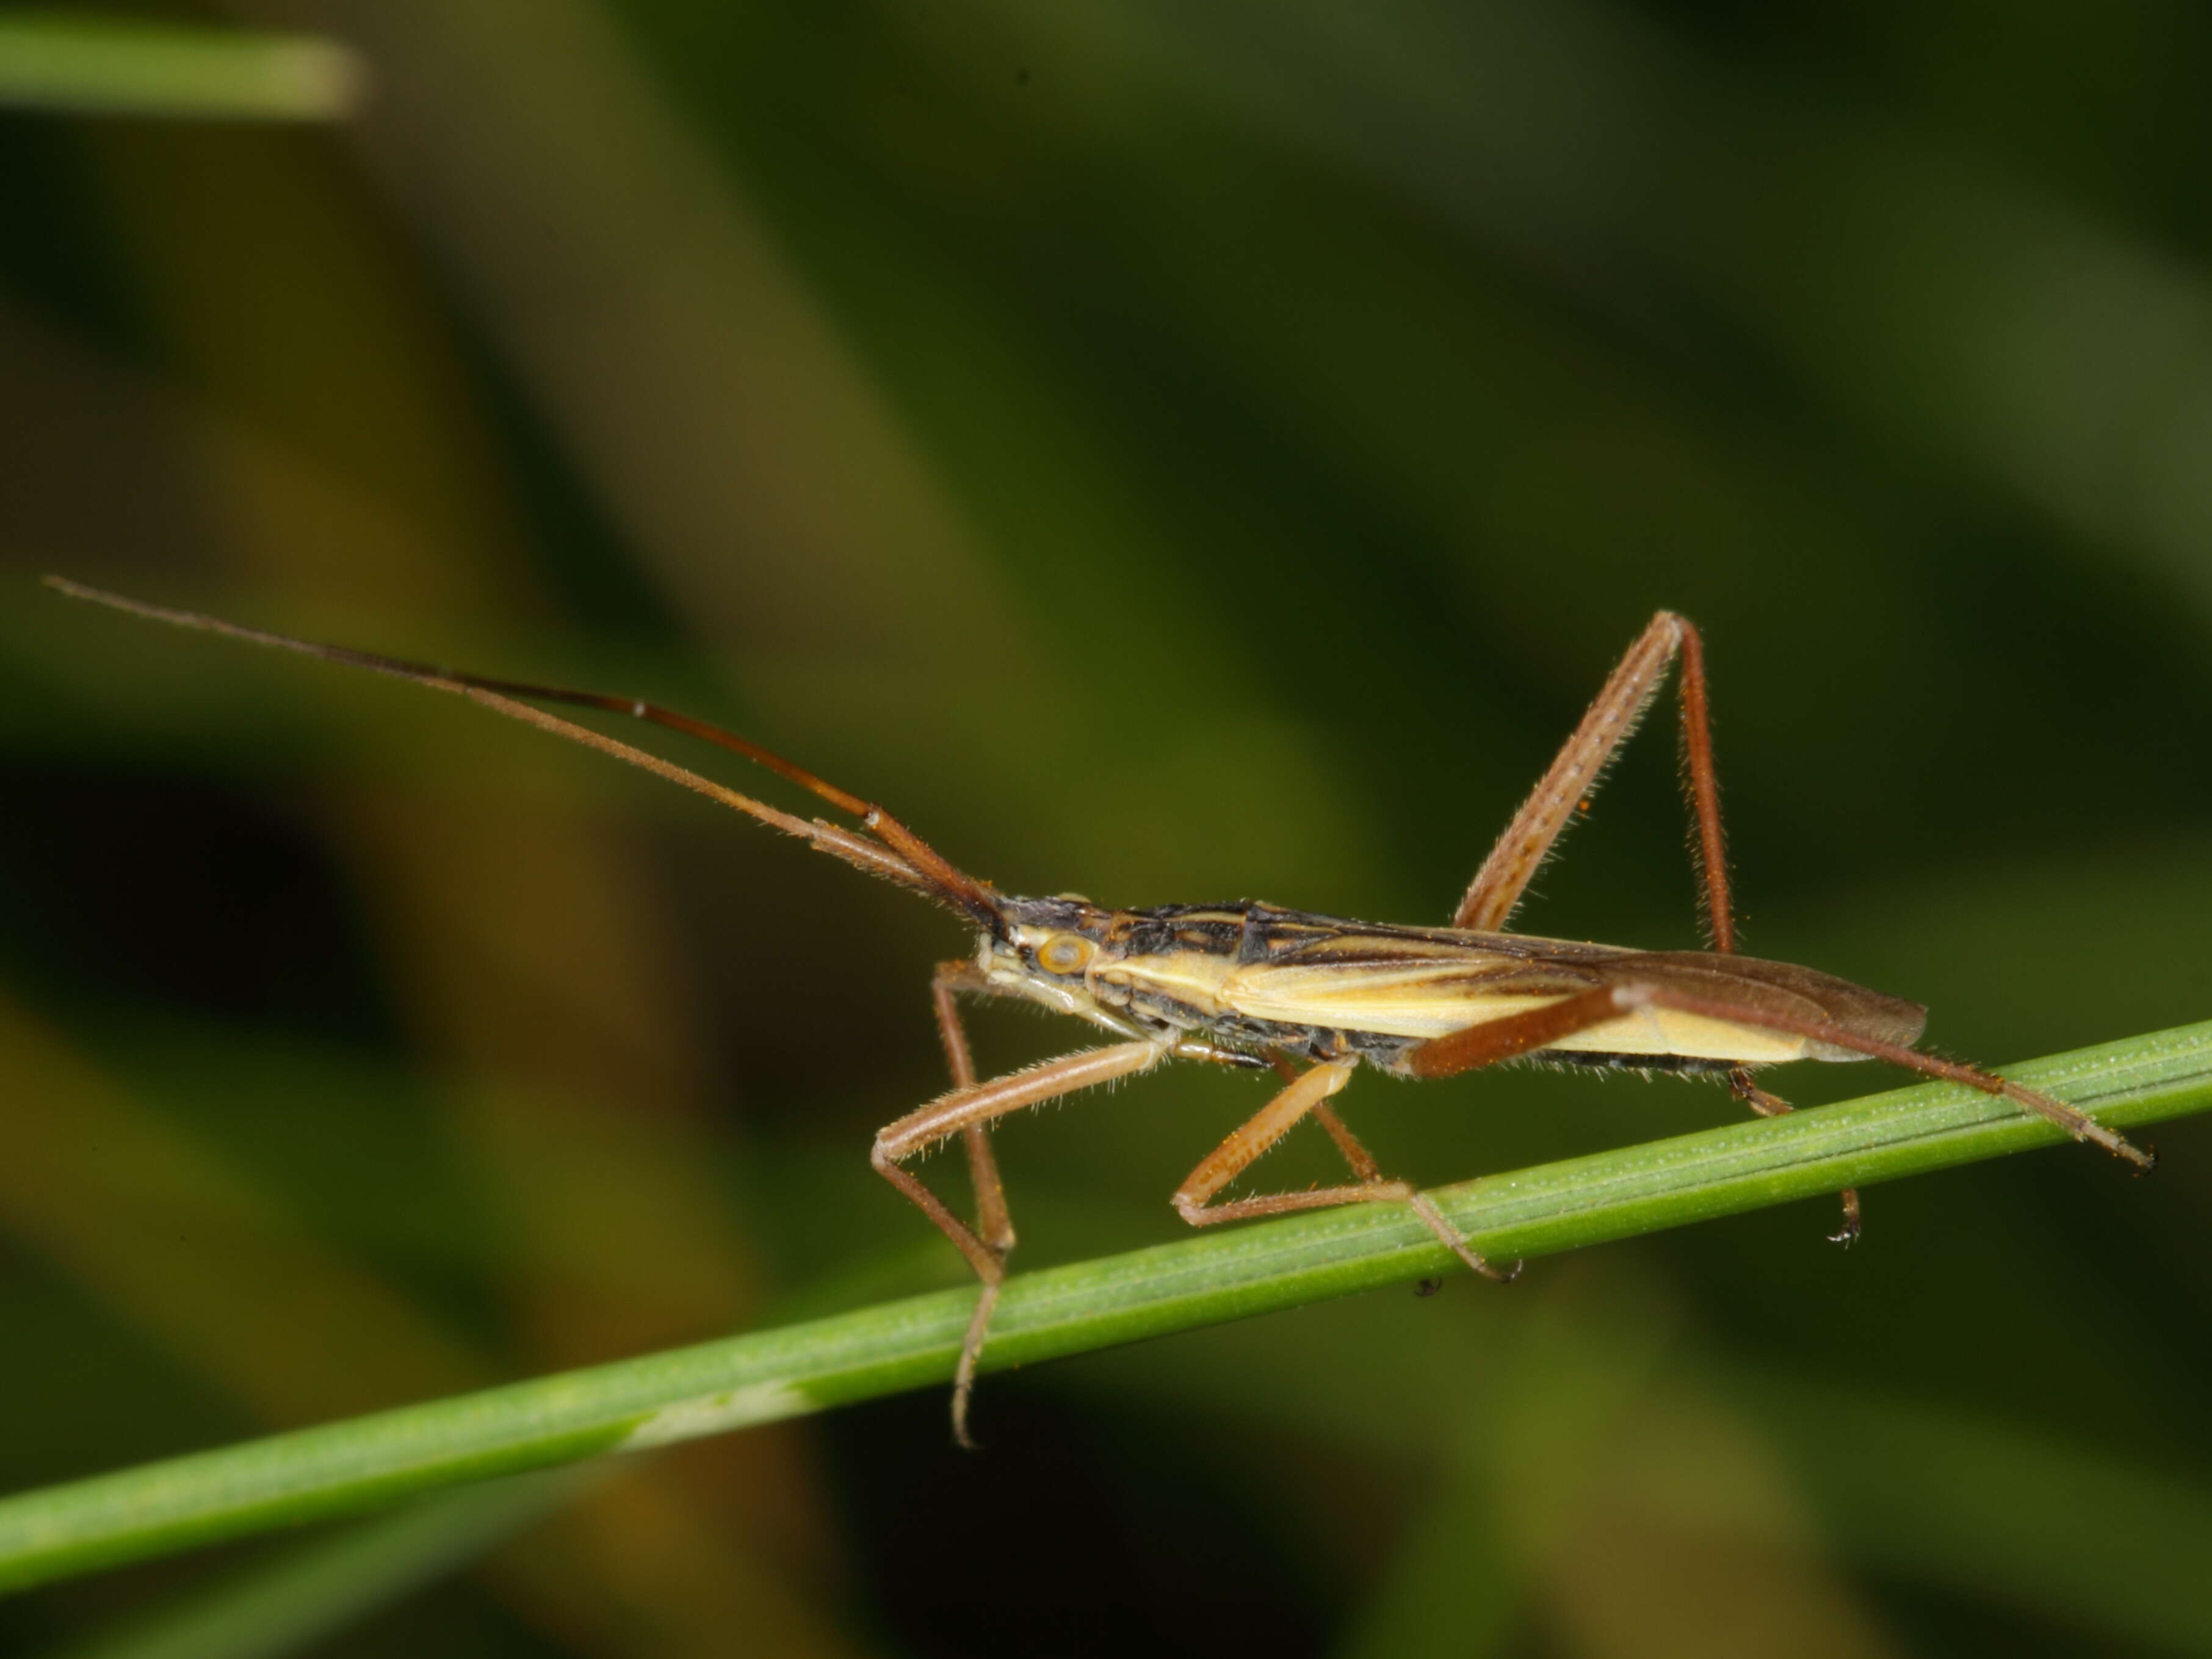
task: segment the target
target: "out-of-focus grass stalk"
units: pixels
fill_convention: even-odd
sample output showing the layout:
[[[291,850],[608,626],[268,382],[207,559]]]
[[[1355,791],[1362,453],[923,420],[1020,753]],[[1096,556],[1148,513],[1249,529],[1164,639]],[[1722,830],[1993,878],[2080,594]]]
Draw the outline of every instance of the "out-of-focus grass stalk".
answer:
[[[307,1544],[174,1605],[132,1617],[126,1626],[57,1655],[55,1659],[269,1659],[295,1652],[471,1559],[548,1512],[578,1490],[578,1471],[522,1475],[449,1493]]]
[[[942,1381],[949,1377],[974,1296],[964,1289],[478,1392],[142,1467],[0,1500],[0,1588],[14,1587],[387,1501],[457,1481],[678,1441]],[[1929,1085],[1436,1189],[1443,1212],[1492,1258],[1540,1255],[2061,1141],[2060,1131],[2001,1100],[1949,1085]],[[1392,1205],[1315,1213],[1018,1278],[1006,1286],[984,1364],[994,1370],[1186,1329],[1444,1271],[1449,1260],[1419,1222]],[[2212,1108],[2212,1022],[2008,1067],[2008,1073],[2124,1127]],[[2082,1179],[2113,1178],[2101,1157],[2082,1152]]]
[[[357,107],[368,87],[368,71],[359,54],[339,42],[308,36],[100,18],[54,10],[0,17],[0,105],[96,114],[178,118],[317,120],[343,119]]]

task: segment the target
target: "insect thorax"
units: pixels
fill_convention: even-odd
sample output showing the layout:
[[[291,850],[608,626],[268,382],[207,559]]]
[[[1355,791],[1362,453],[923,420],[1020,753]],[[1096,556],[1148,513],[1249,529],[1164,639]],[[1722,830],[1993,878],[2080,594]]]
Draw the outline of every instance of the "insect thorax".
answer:
[[[995,988],[1089,1020],[1121,1035],[1163,1040],[1195,1034],[1222,1048],[1256,1054],[1279,1054],[1316,1060],[1359,1058],[1392,1067],[1412,1042],[1402,1036],[1255,1018],[1235,1006],[1227,991],[1232,975],[1339,923],[1254,902],[1112,911],[1073,896],[1003,901],[1006,937],[981,940],[978,963]]]

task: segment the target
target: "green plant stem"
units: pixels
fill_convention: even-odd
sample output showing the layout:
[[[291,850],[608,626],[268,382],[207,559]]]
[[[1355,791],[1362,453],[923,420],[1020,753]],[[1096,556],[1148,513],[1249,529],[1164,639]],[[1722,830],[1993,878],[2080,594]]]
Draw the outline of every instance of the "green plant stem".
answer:
[[[948,1379],[975,1297],[964,1289],[486,1390],[118,1472],[0,1500],[0,1589],[388,1502],[463,1480],[688,1439]],[[1435,1189],[1442,1211],[1492,1258],[1531,1257],[2052,1144],[2063,1135],[2002,1100],[1948,1085],[1929,1085]],[[1022,1364],[1311,1302],[1445,1271],[1447,1254],[1401,1206],[1376,1204],[1311,1213],[1011,1279],[1000,1304],[983,1368]],[[2212,1107],[2212,1022],[2008,1067],[2008,1073],[2124,1128]],[[2083,1180],[2112,1176],[2082,1152]]]

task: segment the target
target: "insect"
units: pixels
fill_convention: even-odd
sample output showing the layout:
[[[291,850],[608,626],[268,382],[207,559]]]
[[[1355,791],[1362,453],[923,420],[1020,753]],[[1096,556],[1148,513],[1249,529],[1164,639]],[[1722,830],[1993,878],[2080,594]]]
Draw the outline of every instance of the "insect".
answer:
[[[954,1436],[966,1446],[972,1385],[1016,1237],[989,1139],[990,1125],[1007,1114],[1180,1060],[1279,1073],[1280,1090],[1195,1168],[1171,1198],[1182,1218],[1195,1226],[1357,1202],[1403,1203],[1468,1268],[1501,1281],[1518,1272],[1486,1261],[1411,1183],[1387,1177],[1330,1103],[1362,1065],[1409,1079],[1438,1078],[1518,1059],[1715,1076],[1761,1116],[1791,1109],[1753,1082],[1754,1069],[1796,1060],[1877,1060],[2002,1097],[2147,1170],[2153,1156],[2069,1105],[1994,1073],[1917,1050],[1926,1009],[1814,970],[1736,953],[1700,635],[1680,616],[1660,611],[1628,649],[1559,755],[1492,848],[1444,927],[1399,927],[1327,917],[1254,902],[1116,910],[1072,895],[1039,899],[1006,895],[956,867],[893,815],[742,737],[641,701],[467,674],[292,638],[47,578],[54,590],[137,616],[399,678],[455,694],[677,783],[953,910],[976,930],[974,953],[938,966],[931,990],[953,1088],[878,1132],[871,1161],[963,1253],[982,1286],[958,1360],[951,1409]],[[1506,927],[1529,883],[1677,664],[1686,782],[1711,950],[1651,951],[1514,934]],[[533,704],[572,704],[635,717],[722,745],[856,818],[859,830],[791,814]],[[1020,998],[1089,1022],[1115,1039],[990,1080],[978,1080],[957,1006],[965,995]],[[1344,1185],[1222,1200],[1221,1192],[1303,1119],[1324,1130],[1349,1168]],[[957,1138],[969,1159],[977,1215],[963,1221],[908,1165]],[[1845,1190],[1840,1243],[1858,1234],[1859,1199]]]

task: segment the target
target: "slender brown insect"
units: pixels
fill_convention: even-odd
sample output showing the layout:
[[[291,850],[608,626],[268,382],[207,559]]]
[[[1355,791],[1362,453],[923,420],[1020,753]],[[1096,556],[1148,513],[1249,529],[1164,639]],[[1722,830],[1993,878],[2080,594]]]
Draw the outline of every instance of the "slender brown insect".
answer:
[[[954,1434],[968,1445],[968,1401],[1015,1236],[988,1138],[988,1125],[1007,1114],[1182,1058],[1279,1073],[1285,1086],[1193,1170],[1171,1202],[1194,1226],[1367,1200],[1404,1203],[1469,1269],[1501,1281],[1518,1272],[1487,1262],[1411,1183],[1386,1177],[1329,1103],[1363,1062],[1401,1077],[1437,1078],[1516,1059],[1717,1076],[1761,1116],[1791,1109],[1752,1081],[1753,1068],[1796,1060],[1875,1059],[2004,1097],[2145,1170],[2152,1156],[2067,1104],[1988,1072],[1916,1050],[1925,1009],[1804,968],[1736,955],[1699,634],[1681,617],[1659,612],[1621,659],[1558,757],[1492,849],[1445,927],[1395,927],[1322,916],[1251,902],[1115,911],[1080,898],[1006,896],[954,866],[890,814],[743,738],[641,701],[471,675],[305,641],[47,578],[56,591],[148,618],[388,674],[456,694],[678,783],[960,913],[978,932],[974,954],[938,966],[932,993],[954,1088],[878,1133],[873,1166],[930,1218],[972,1265],[983,1286],[959,1357],[952,1407]],[[1678,659],[1686,778],[1712,950],[1647,951],[1508,933],[1509,918],[1571,817],[1579,813]],[[860,832],[789,814],[520,699],[579,705],[639,718],[715,743],[767,768],[859,821]],[[1022,998],[1089,1021],[1119,1040],[979,1083],[956,1003],[963,994]],[[1352,1175],[1345,1185],[1223,1200],[1217,1195],[1304,1117],[1330,1136]],[[977,1219],[967,1224],[905,1166],[955,1136],[964,1144],[976,1197]],[[1842,1243],[1859,1230],[1857,1194],[1844,1191]]]

